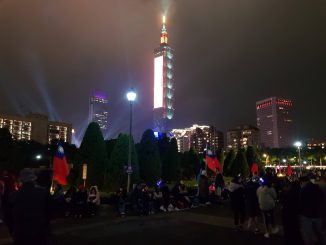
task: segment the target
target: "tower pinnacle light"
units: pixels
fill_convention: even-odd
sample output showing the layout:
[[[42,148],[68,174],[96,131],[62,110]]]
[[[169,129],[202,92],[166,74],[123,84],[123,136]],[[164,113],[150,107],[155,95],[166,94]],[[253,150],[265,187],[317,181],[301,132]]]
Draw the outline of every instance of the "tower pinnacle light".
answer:
[[[168,35],[166,27],[166,16],[163,16],[162,18],[162,22],[161,37],[161,44],[167,44],[168,42]]]

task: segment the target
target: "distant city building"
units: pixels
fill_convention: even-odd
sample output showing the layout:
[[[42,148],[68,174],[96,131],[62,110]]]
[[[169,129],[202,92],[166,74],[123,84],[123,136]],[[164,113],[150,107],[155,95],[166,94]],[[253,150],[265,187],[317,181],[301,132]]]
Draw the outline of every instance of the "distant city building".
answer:
[[[66,123],[61,122],[49,121],[46,115],[39,114],[35,114],[31,113],[25,117],[21,117],[5,115],[0,115],[0,128],[8,128],[14,140],[32,140],[40,143],[45,144],[51,143],[52,140],[62,140],[65,142],[71,143],[72,131],[72,124]]]
[[[256,102],[257,126],[260,131],[260,140],[263,147],[276,148],[281,148],[292,147],[294,138],[293,137],[293,105],[292,100],[273,97],[267,99]]]
[[[161,35],[160,46],[154,50],[154,99],[153,114],[154,126],[153,124],[154,131],[162,133],[166,133],[170,131],[170,122],[174,115],[173,100],[174,94],[174,90],[173,55],[174,57],[173,50],[168,44],[168,35],[167,30],[165,24],[165,17],[163,17],[163,25],[161,31]]]
[[[231,129],[227,131],[227,148],[228,150],[232,149],[236,150],[244,148],[246,148],[249,146],[257,147],[258,148],[260,144],[259,141],[259,129],[256,127],[249,125],[244,125],[238,127],[234,129]]]
[[[309,139],[306,144],[307,148],[310,149],[315,149],[319,148],[320,149],[325,149],[326,147],[326,140],[321,140]]]
[[[104,92],[96,91],[97,92],[92,92],[89,103],[89,123],[92,122],[97,122],[99,125],[104,138],[107,138],[108,132],[108,101],[107,96]]]
[[[206,150],[206,145],[209,149],[218,148],[223,148],[223,134],[221,131],[217,131],[214,126],[201,126],[196,124],[191,127],[182,129],[172,129],[171,134],[176,138],[178,146],[178,151],[181,152],[189,151],[192,147],[197,153],[202,153]]]

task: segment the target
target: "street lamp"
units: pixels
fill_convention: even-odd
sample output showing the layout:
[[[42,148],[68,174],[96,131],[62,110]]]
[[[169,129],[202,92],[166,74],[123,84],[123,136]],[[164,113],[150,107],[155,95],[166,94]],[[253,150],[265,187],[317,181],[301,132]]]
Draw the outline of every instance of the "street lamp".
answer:
[[[128,156],[128,165],[127,172],[128,176],[127,185],[127,191],[129,194],[130,186],[131,176],[132,172],[131,159],[131,147],[132,129],[132,106],[137,96],[136,92],[135,92],[132,87],[127,93],[126,95],[127,99],[130,103],[130,116],[129,133],[129,139]]]
[[[263,158],[265,158],[265,165],[269,164],[268,163],[269,158],[268,160],[269,156],[265,153],[263,154]]]
[[[298,150],[298,157],[300,168],[300,175],[302,175],[302,169],[301,156],[301,152],[300,152],[302,144],[300,141],[296,141],[294,144],[295,148],[296,146]]]
[[[42,155],[38,154],[38,156],[37,154],[35,158],[38,160],[42,159]]]

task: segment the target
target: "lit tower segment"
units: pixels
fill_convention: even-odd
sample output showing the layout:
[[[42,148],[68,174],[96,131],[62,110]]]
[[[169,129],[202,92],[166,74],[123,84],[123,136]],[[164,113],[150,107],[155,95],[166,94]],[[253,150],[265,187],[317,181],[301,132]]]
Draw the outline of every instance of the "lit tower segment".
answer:
[[[165,133],[169,132],[169,122],[173,117],[174,112],[173,103],[173,93],[174,89],[173,70],[173,50],[168,44],[168,35],[166,27],[166,20],[164,15],[163,17],[160,42],[160,46],[154,50],[154,131]]]

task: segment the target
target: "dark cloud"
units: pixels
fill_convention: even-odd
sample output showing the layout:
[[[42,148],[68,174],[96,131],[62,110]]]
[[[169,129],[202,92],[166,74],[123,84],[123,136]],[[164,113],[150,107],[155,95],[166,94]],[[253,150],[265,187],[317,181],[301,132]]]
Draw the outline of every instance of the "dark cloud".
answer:
[[[108,91],[109,96],[111,132],[113,136],[128,129],[128,110],[124,95],[130,85],[138,89],[139,97],[135,109],[135,129],[138,134],[151,124],[153,77],[153,50],[159,43],[161,13],[167,13],[170,42],[176,53],[176,108],[175,127],[183,127],[195,123],[215,124],[223,130],[241,123],[255,123],[255,101],[270,96],[285,96],[293,99],[295,104],[297,132],[300,137],[326,138],[325,98],[326,62],[325,1],[318,1],[200,0],[157,1],[135,0],[60,0],[52,1],[32,0],[26,1],[10,0],[0,2],[0,113],[23,114],[30,111],[49,113],[51,118],[74,122],[75,128],[80,128],[88,114],[88,94],[93,89]]]

